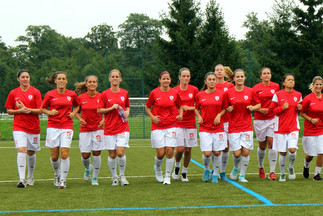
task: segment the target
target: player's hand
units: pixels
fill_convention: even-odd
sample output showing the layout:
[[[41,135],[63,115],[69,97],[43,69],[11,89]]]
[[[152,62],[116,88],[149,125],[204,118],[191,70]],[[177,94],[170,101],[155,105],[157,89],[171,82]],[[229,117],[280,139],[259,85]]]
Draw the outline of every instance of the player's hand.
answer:
[[[81,128],[82,127],[83,127],[88,123],[82,118],[80,119],[79,120]]]
[[[178,115],[177,117],[176,115],[176,119],[179,121],[182,121],[183,120],[183,116],[182,115]]]
[[[269,111],[267,108],[262,108],[258,110],[261,114],[267,115]]]
[[[300,111],[302,110],[302,105],[301,104],[297,104],[297,110]]]
[[[161,116],[153,116],[152,119],[152,121],[156,124],[160,123],[160,121],[161,121],[159,117]]]
[[[59,112],[55,109],[51,109],[53,110],[49,111],[49,115],[52,116],[59,114],[57,113]]]
[[[198,124],[202,124],[203,122],[203,118],[202,117],[198,117]]]
[[[289,105],[287,101],[286,100],[282,107],[283,110],[287,109],[288,107],[289,109]]]
[[[104,126],[104,119],[102,119],[99,123],[98,128],[103,128]]]
[[[226,108],[227,113],[228,112],[232,112],[234,108],[232,107],[234,106],[230,106]]]

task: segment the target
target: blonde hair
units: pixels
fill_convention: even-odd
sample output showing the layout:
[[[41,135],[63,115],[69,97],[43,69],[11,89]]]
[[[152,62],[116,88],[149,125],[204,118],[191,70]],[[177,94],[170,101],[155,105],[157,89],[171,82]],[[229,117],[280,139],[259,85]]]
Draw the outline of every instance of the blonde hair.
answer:
[[[84,82],[77,82],[73,85],[76,87],[75,90],[79,95],[84,93],[87,92],[88,88],[87,90],[86,84],[87,82],[90,77],[94,77],[98,83],[98,78],[94,75],[90,75],[86,77]]]
[[[114,72],[118,72],[120,77],[122,78],[121,72],[117,69],[112,69],[114,70],[111,70],[109,74],[109,78],[110,78],[112,73]]]
[[[231,67],[225,66],[224,69],[225,76],[228,80],[228,81],[232,82],[233,80],[234,74],[230,68]]]
[[[315,76],[312,81],[313,82],[309,85],[309,89],[313,92],[314,90],[314,86],[315,82],[319,80],[323,82],[323,80],[321,76]]]
[[[54,72],[50,77],[46,77],[45,81],[46,80],[48,84],[52,85],[56,85],[55,80],[56,80],[58,75],[60,74],[64,74],[67,80],[67,76],[65,72],[63,71],[56,71],[58,72]]]

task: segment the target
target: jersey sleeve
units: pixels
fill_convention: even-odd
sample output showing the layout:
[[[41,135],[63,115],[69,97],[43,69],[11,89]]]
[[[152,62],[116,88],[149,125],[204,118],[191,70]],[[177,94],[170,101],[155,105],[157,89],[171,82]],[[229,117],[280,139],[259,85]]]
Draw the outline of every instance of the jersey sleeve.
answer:
[[[104,93],[102,93],[99,100],[98,108],[106,108],[106,103],[105,105],[106,99],[106,94]]]
[[[176,92],[177,96],[175,103],[177,107],[183,106],[182,105],[182,101],[178,92]]]
[[[300,111],[305,112],[307,112],[308,108],[310,103],[309,104],[310,100],[307,98],[309,97],[305,97],[303,101],[302,102],[302,110]]]
[[[75,107],[80,106],[80,102],[78,98],[76,93],[73,91],[73,96],[72,94],[73,100],[73,106]]]
[[[13,93],[11,90],[8,96],[6,101],[5,106],[7,109],[13,109],[15,108],[14,103],[14,98]]]
[[[146,103],[146,106],[149,107],[153,106],[154,102],[154,94],[155,93],[151,92],[148,99]]]
[[[126,109],[128,107],[130,107],[129,93],[127,91],[126,93],[126,98],[125,105]]]
[[[35,97],[35,101],[37,109],[38,108],[40,108],[42,104],[42,99],[41,94],[39,90],[36,90]]]
[[[226,108],[229,106],[228,98],[228,94],[226,91],[223,96],[223,106],[221,107]]]
[[[276,94],[274,94],[271,104],[270,108],[271,108],[273,112],[276,116],[281,114],[283,111],[282,107],[277,106],[279,105],[278,101],[279,102],[278,98]]]
[[[42,101],[41,108],[47,108],[49,106],[50,102],[50,94],[48,93],[46,93],[44,97],[44,100]]]
[[[254,90],[251,91],[252,101],[252,105],[254,106],[258,104],[260,104],[260,103],[259,99]]]

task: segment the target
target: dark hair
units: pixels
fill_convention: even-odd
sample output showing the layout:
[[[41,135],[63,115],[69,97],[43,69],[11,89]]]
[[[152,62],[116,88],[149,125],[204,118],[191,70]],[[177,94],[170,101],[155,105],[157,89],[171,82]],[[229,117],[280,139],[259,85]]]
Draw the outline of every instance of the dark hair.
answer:
[[[87,92],[88,88],[87,90],[86,84],[88,80],[90,77],[94,77],[98,83],[98,78],[94,75],[90,75],[86,77],[84,82],[77,82],[73,85],[77,88],[75,90],[79,95],[84,93]]]
[[[64,74],[66,77],[67,79],[67,76],[65,72],[61,71],[56,71],[58,72],[54,72],[49,78],[47,76],[45,80],[46,80],[48,84],[53,85],[55,85],[55,80],[56,80],[58,75],[60,74]]]
[[[29,74],[30,75],[29,71],[25,69],[20,69],[22,70],[19,70],[17,74],[17,78],[18,78],[22,75],[21,74],[25,72]]]
[[[262,74],[263,70],[268,69],[269,69],[269,70],[271,74],[271,69],[268,67],[265,67],[261,68],[261,69],[259,73],[260,73],[260,77]]]
[[[190,72],[190,70],[188,68],[184,67],[180,69],[178,75],[179,76],[181,76],[182,71],[186,70]],[[180,80],[178,80],[177,85],[181,84],[180,83]]]
[[[206,86],[205,82],[208,76],[213,75],[216,77],[216,74],[213,72],[209,72],[205,74],[204,79],[204,84],[201,90],[201,91],[205,91],[203,90],[207,89],[207,84]]]
[[[285,74],[283,77],[282,82],[282,89],[286,88],[285,87],[284,84],[283,84],[288,76],[292,76],[294,79],[295,81],[295,78],[293,74],[287,73],[289,74]]]
[[[165,71],[161,72],[161,73],[159,77],[160,80],[162,76],[162,75],[167,74],[170,76],[170,73],[168,71]]]

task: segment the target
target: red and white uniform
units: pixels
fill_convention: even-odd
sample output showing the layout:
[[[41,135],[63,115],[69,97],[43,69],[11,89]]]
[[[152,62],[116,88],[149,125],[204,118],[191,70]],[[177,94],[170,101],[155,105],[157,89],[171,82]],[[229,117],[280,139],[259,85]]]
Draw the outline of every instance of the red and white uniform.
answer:
[[[75,92],[67,89],[65,91],[63,94],[58,93],[56,89],[51,91],[47,92],[42,103],[41,108],[45,108],[49,107],[49,111],[50,110],[54,109],[58,111],[57,115],[50,116],[49,114],[48,119],[48,124],[47,128],[68,129],[74,130],[73,129],[73,119],[69,118],[69,114],[73,111],[73,106],[76,107],[80,105],[79,102],[78,98]]]
[[[120,88],[120,92],[114,92],[110,90],[112,89],[108,89],[102,92],[98,108],[109,108],[113,106],[113,104],[117,104],[123,108],[125,110],[127,109],[126,108],[130,107],[129,96],[128,91],[125,90]],[[129,126],[128,121],[124,122],[123,122],[121,117],[116,109],[113,109],[113,110],[104,114],[105,116],[105,120],[104,135],[109,135],[107,136],[121,134],[125,132],[129,132]]]
[[[9,93],[5,106],[8,109],[18,110],[19,109],[16,105],[16,101],[21,101],[25,106],[26,107],[32,109],[39,109],[41,106],[42,101],[41,94],[39,90],[31,86],[30,86],[26,92],[22,91],[20,87],[14,89]],[[38,114],[25,114],[21,113],[23,114],[18,114],[14,115],[13,127],[13,131],[21,131],[30,134],[40,134],[40,127],[39,118]]]
[[[221,91],[225,92],[230,89],[234,87],[234,84],[230,83],[232,82],[225,81],[225,83],[221,84],[216,84],[216,89],[223,90]],[[221,118],[223,122],[229,122],[230,117],[230,113],[228,112],[227,112],[221,117],[223,118]]]

